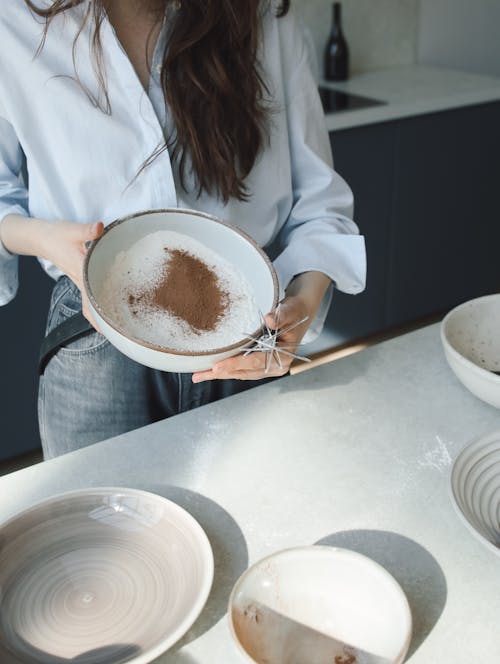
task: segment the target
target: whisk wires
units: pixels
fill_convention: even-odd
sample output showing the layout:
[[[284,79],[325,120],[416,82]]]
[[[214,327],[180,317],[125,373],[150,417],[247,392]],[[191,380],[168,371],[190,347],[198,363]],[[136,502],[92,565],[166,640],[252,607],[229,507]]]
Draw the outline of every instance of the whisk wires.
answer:
[[[265,354],[265,374],[269,373],[274,360],[281,370],[283,366],[282,356],[290,357],[305,362],[311,362],[310,358],[294,353],[294,346],[282,344],[278,341],[279,337],[289,332],[302,324],[308,320],[308,315],[300,320],[290,324],[283,328],[279,328],[279,323],[281,304],[278,304],[275,314],[278,325],[277,329],[271,329],[267,324],[263,312],[259,312],[263,329],[261,336],[255,338],[252,334],[245,333],[245,337],[254,342],[254,345],[245,351],[244,356],[248,355],[255,352],[261,352]]]

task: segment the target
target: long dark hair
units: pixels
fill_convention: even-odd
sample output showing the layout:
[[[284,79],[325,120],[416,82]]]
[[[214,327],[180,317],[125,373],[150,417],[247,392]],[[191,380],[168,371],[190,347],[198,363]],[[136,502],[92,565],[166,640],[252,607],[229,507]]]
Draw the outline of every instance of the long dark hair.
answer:
[[[263,11],[270,11],[270,0],[177,0],[175,23],[163,60],[161,80],[165,100],[174,121],[175,133],[155,150],[139,169],[136,177],[165,149],[172,150],[172,158],[178,157],[181,181],[184,188],[187,169],[191,167],[198,185],[198,195],[203,191],[218,195],[225,203],[231,198],[247,200],[250,195],[244,183],[268,137],[270,107],[265,95],[268,91],[257,60],[257,55]],[[110,115],[111,105],[106,88],[103,67],[100,27],[106,15],[103,0],[91,0],[84,11],[82,22],[73,44],[73,61],[75,65],[75,77],[93,103]],[[85,24],[92,17],[94,23],[92,56],[94,69],[104,98],[104,104],[88,91],[79,80],[75,62],[75,44]],[[87,0],[54,0],[47,8],[41,8],[32,0],[24,0],[30,9],[45,20],[43,35],[36,56],[42,50],[50,23],[55,16]],[[282,0],[276,16],[284,16],[289,10],[290,0]],[[159,6],[165,10],[172,0],[160,0]]]

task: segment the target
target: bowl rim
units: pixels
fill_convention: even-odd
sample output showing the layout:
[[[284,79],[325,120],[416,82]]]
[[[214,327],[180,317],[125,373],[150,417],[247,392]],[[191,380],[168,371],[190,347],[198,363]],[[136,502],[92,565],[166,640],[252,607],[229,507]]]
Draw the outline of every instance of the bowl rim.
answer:
[[[370,557],[353,550],[342,547],[315,544],[302,546],[290,547],[276,551],[259,559],[245,570],[236,581],[229,596],[227,614],[231,636],[239,651],[245,656],[247,661],[256,664],[256,660],[251,657],[243,647],[236,633],[233,622],[232,611],[236,594],[244,581],[257,567],[281,556],[292,553],[311,553],[320,552],[333,554],[339,552],[343,555],[348,555],[372,564],[396,590],[402,600],[402,604],[408,628],[403,644],[395,660],[395,664],[401,664],[410,646],[413,633],[413,619],[410,606],[406,594],[399,583],[387,569]]]
[[[500,301],[500,293],[495,293],[465,301],[452,309],[446,314],[441,323],[440,330],[440,335],[443,346],[446,352],[450,353],[452,357],[479,376],[484,378],[495,385],[500,385],[500,377],[492,372],[479,366],[463,355],[454,348],[446,336],[446,326],[453,315],[469,305],[490,299],[498,298]]]
[[[222,354],[245,346],[252,342],[250,338],[246,337],[230,345],[218,348],[201,351],[183,351],[157,345],[130,334],[111,319],[97,301],[91,289],[88,274],[89,261],[95,248],[103,237],[116,227],[137,217],[161,213],[188,214],[203,219],[207,219],[223,226],[235,232],[248,241],[264,260],[271,276],[274,288],[272,309],[277,306],[279,297],[279,284],[275,268],[267,255],[251,236],[239,228],[212,215],[187,208],[161,208],[141,211],[116,219],[105,226],[103,232],[100,237],[92,241],[85,256],[83,268],[83,281],[86,294],[92,307],[101,318],[116,332],[130,341],[148,349],[168,355],[173,355],[189,357],[198,357]],[[256,339],[264,329],[263,324],[250,335]]]
[[[134,488],[110,486],[96,486],[59,492],[37,501],[0,522],[0,529],[5,528],[16,520],[30,513],[31,511],[74,496],[97,494],[105,492],[111,492],[142,496],[168,503],[170,508],[179,513],[190,522],[199,537],[198,541],[202,544],[204,557],[208,565],[207,569],[208,573],[200,595],[186,617],[181,624],[170,636],[148,650],[128,660],[123,664],[148,664],[156,658],[168,651],[175,643],[181,639],[198,619],[206,604],[213,586],[215,565],[213,550],[208,536],[198,521],[184,508],[172,500],[153,492]]]

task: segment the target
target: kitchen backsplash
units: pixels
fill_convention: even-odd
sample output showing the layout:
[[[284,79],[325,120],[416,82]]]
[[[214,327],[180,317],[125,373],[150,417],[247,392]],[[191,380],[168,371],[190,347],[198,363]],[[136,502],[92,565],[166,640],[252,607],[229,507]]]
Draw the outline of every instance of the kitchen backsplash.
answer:
[[[414,63],[416,58],[418,15],[419,0],[344,0],[342,3],[344,32],[350,48],[352,73],[395,66],[402,66]],[[310,31],[315,44],[319,62],[322,71],[323,51],[328,35],[331,22],[332,1],[326,0],[293,0],[298,13],[303,19]]]

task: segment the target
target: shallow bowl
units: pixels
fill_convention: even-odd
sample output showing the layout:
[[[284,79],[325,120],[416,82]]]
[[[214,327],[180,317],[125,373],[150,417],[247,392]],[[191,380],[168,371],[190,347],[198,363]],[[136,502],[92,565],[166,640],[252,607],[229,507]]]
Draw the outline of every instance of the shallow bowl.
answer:
[[[236,583],[229,600],[229,618],[231,633],[245,661],[260,664],[331,664],[335,662],[373,664],[401,664],[410,644],[412,624],[410,609],[405,595],[395,580],[383,567],[361,554],[348,550],[323,546],[310,546],[281,551],[261,560],[246,571]]]
[[[441,325],[441,339],[447,361],[453,371],[462,384],[477,397],[489,404],[500,409],[500,376],[493,372],[500,372],[500,293],[471,300],[456,307],[447,314]]]
[[[92,315],[103,335],[120,351],[131,359],[154,369],[173,372],[193,372],[209,369],[217,362],[238,353],[250,343],[243,333],[251,333],[253,337],[260,335],[260,330],[243,330],[241,339],[228,346],[197,352],[180,351],[155,345],[131,335],[112,318],[99,301],[100,288],[110,267],[118,253],[125,251],[145,236],[155,232],[165,230],[177,232],[193,238],[218,254],[224,259],[236,266],[252,287],[258,309],[264,313],[271,311],[278,302],[278,282],[273,266],[265,254],[251,238],[240,230],[212,216],[186,209],[165,209],[137,213],[115,221],[105,228],[102,236],[91,244],[84,263],[84,284]]]
[[[160,655],[182,637],[199,615],[208,597],[212,583],[214,564],[210,544],[200,525],[180,506],[160,496],[139,490],[118,488],[93,488],[57,495],[22,512],[0,526],[0,663],[5,664],[63,664],[69,662],[84,664],[146,664]]]

